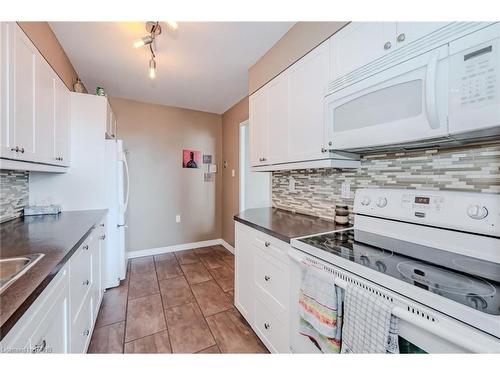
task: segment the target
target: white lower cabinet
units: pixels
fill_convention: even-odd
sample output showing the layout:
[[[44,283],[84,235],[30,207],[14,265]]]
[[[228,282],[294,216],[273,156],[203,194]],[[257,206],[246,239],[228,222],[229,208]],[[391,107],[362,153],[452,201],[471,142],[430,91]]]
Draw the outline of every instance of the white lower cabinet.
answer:
[[[101,286],[101,249],[104,249],[104,221],[92,231],[64,266],[6,336],[0,343],[0,352],[25,353],[85,353],[88,347],[103,294]]]
[[[289,320],[289,295],[288,291],[289,279],[289,267],[288,254],[289,244],[242,224],[237,221],[235,237],[235,305],[271,353],[290,353],[288,324]]]

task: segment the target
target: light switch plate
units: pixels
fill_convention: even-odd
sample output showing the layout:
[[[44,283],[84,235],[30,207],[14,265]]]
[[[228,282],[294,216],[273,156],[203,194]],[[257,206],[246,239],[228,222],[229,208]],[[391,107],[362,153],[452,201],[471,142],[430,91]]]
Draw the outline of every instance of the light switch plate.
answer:
[[[176,223],[180,223],[181,222],[181,218],[180,215],[176,215],[176,219],[175,217],[176,221]]]
[[[235,177],[235,171],[233,168],[231,171],[231,176],[234,177]]]
[[[350,187],[350,183],[348,182],[343,182],[341,185],[341,198],[348,199],[351,197]]]

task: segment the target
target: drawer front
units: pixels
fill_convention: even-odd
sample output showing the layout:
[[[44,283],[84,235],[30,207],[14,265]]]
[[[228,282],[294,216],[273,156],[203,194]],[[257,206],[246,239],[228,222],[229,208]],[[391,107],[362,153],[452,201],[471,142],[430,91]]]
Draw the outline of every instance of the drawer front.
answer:
[[[92,311],[92,298],[90,293],[85,300],[79,313],[75,320],[71,330],[71,353],[78,354],[85,353],[91,336],[92,324],[93,320]]]
[[[264,251],[271,256],[284,263],[289,263],[288,253],[288,249],[290,245],[283,242],[273,237],[266,235],[262,232],[254,231],[254,236],[252,244],[259,249]]]
[[[256,299],[255,304],[255,320],[254,329],[267,348],[273,353],[290,353],[289,344],[289,335],[286,322],[283,322],[277,319],[274,315],[260,300]]]
[[[264,302],[268,302],[268,307],[272,309],[275,314],[286,316],[288,309],[288,302],[289,298],[288,294],[288,282],[289,278],[288,273],[288,265],[282,263],[260,250],[256,249],[255,256],[254,280],[255,282],[257,295],[261,297]]]
[[[70,284],[71,306],[71,313],[72,321],[74,321],[82,306],[84,300],[92,287],[92,255],[95,244],[94,238],[92,238],[93,234],[91,234],[73,256],[70,265]]]

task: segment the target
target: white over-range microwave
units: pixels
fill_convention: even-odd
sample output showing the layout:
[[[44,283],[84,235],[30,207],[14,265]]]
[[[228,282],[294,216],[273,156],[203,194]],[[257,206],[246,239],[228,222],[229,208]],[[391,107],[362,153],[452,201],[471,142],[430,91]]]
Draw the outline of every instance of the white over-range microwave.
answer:
[[[458,144],[478,139],[500,137],[500,23],[495,23],[464,36],[447,41],[424,52],[405,59],[404,54],[398,62],[386,58],[388,67],[356,81],[351,80],[348,84],[338,85],[336,90],[330,90],[325,98],[325,125],[330,135],[332,150],[362,151],[411,148],[441,144]]]

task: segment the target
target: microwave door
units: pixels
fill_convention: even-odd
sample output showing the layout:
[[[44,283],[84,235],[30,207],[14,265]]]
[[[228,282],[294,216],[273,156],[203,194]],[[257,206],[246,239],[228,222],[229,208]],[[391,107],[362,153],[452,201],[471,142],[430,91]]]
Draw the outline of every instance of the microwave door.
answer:
[[[392,145],[448,136],[448,131],[446,118],[447,114],[448,80],[448,46],[444,46],[383,71],[326,97],[325,108],[327,120],[332,132],[333,149],[341,150],[360,149],[386,145]]]

